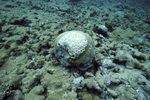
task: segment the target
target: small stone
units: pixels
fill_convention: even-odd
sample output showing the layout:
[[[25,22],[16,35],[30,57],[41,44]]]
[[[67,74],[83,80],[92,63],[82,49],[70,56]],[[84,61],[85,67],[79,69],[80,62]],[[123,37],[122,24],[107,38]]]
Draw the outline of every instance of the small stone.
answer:
[[[104,32],[107,32],[108,30],[106,26],[104,25],[98,25],[98,29]]]
[[[95,25],[93,31],[96,33],[103,35],[104,37],[108,37],[108,31],[107,33],[108,30],[106,26],[104,25]]]
[[[56,69],[47,69],[47,72],[51,74],[54,74],[55,70]]]
[[[85,78],[89,77],[93,77],[94,75],[92,73],[88,72],[86,72],[84,76],[85,76]]]
[[[114,65],[112,61],[113,60],[108,59],[104,59],[100,62],[102,62],[102,67],[108,68],[109,67],[113,67]]]

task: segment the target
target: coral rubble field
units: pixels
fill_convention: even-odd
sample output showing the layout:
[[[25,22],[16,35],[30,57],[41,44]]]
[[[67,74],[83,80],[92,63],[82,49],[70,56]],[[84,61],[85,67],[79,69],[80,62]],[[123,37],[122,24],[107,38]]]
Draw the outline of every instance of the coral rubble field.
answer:
[[[146,0],[0,0],[0,100],[150,100],[150,8],[150,1]],[[61,64],[61,60],[55,57],[54,47],[56,38],[61,34],[67,31],[71,31],[73,30],[81,31],[92,37],[95,55],[92,64],[94,65],[86,70],[80,70],[74,66],[65,67]]]

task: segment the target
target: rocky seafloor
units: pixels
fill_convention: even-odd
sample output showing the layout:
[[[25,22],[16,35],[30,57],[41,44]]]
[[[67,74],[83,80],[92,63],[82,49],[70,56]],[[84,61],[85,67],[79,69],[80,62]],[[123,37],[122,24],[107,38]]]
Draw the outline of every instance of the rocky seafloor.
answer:
[[[150,9],[148,3],[144,7],[142,3],[148,0],[141,0],[141,3],[136,2],[119,0],[50,0],[1,0],[0,3],[0,100],[150,100],[150,27]],[[94,42],[96,55],[95,54],[94,66],[86,71],[81,71],[73,67],[67,68],[64,67],[58,62],[53,53],[55,40],[59,34],[71,30],[75,30],[82,31],[89,34],[92,38]],[[98,29],[98,25],[104,25],[108,30],[104,32]]]

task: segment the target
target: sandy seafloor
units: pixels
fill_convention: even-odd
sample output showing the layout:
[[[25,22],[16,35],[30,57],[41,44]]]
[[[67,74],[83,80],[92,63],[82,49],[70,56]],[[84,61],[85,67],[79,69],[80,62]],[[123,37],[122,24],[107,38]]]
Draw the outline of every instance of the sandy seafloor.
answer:
[[[0,0],[0,100],[150,100],[150,8],[149,10],[150,4],[147,0],[139,0],[139,2],[135,0],[129,0],[125,2],[122,0],[82,0],[77,2],[74,0]],[[95,47],[95,51],[96,53],[93,67],[85,71],[81,71],[73,67],[66,68],[61,65],[54,56],[53,52],[54,48],[54,42],[58,35],[66,31],[70,31],[75,30],[82,31],[88,34],[92,37]],[[96,28],[100,25],[105,25],[108,30],[104,33]],[[130,2],[135,1],[137,2]]]

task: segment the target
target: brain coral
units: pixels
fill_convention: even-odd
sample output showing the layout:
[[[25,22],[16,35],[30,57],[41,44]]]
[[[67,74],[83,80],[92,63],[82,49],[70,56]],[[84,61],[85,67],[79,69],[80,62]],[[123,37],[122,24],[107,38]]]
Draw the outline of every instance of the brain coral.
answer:
[[[85,70],[89,68],[90,67],[92,67],[92,64],[91,64],[94,57],[94,51],[93,47],[94,48],[92,39],[89,35],[85,33],[80,31],[75,31],[75,30],[73,31],[69,31],[65,32],[58,36],[55,42],[55,47],[54,52],[56,57],[60,62],[62,65],[66,67],[71,66],[75,66],[79,69],[81,70]]]

